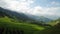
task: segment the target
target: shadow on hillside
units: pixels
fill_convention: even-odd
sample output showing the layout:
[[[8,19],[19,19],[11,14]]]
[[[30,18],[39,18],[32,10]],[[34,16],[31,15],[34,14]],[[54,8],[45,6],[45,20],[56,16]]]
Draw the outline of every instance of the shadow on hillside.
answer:
[[[25,33],[21,30],[17,30],[15,29],[11,30],[7,28],[6,29],[4,28],[0,28],[0,34],[21,34]]]
[[[41,31],[40,30],[41,34],[60,34],[60,28],[56,28],[56,26],[52,26],[50,27],[46,27],[46,29],[45,29]]]

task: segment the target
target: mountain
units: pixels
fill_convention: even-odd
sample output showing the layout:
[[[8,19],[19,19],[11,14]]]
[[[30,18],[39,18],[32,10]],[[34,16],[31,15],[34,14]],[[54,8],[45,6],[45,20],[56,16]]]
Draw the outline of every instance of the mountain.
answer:
[[[3,16],[8,16],[10,18],[17,19],[23,21],[31,21],[34,20],[30,18],[26,15],[22,13],[19,13],[15,11],[13,11],[6,9],[0,7],[0,14],[3,13],[5,15]]]
[[[43,16],[38,16],[28,14],[30,15],[28,15],[27,13],[28,17],[29,17],[36,20],[37,21],[39,21],[48,22],[52,20]]]
[[[5,15],[3,16],[8,16],[10,18],[17,19],[21,21],[25,21],[29,22],[34,21],[41,22],[39,21],[48,22],[52,20],[50,19],[49,19],[43,16],[37,16],[28,14],[20,13],[16,12],[18,11],[14,11],[6,9],[0,7],[0,14],[1,12]]]
[[[46,17],[52,20],[56,20],[56,19],[60,18],[60,16],[56,15],[58,16],[54,15],[44,15],[44,17]]]

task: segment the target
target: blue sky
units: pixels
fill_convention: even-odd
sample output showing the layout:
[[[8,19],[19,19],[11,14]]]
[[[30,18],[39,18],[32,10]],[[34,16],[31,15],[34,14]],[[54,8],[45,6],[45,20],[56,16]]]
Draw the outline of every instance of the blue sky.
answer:
[[[36,5],[34,6],[39,5],[43,7],[60,7],[60,0],[35,0],[34,4],[32,5]],[[53,3],[53,4],[52,5],[52,3]],[[54,4],[55,3],[57,4]]]
[[[53,16],[60,16],[60,0],[0,0],[0,7],[1,7],[12,10],[19,12],[26,13],[34,15],[38,15],[39,17],[39,15],[46,16],[44,15]]]

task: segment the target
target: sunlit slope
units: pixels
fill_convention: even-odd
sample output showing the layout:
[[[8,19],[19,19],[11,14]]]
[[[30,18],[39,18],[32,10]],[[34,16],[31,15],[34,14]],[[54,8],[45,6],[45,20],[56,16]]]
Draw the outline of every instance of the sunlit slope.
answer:
[[[0,18],[0,28],[8,29],[13,31],[14,29],[17,30],[22,30],[24,34],[39,34],[41,30],[44,30],[44,27],[32,24],[23,23],[19,23],[16,21],[12,22],[10,18],[6,17],[2,18]],[[17,23],[16,24],[16,22],[17,22]]]
[[[53,26],[58,25],[56,24],[60,23],[60,18],[57,19],[52,21],[47,24],[49,24]]]

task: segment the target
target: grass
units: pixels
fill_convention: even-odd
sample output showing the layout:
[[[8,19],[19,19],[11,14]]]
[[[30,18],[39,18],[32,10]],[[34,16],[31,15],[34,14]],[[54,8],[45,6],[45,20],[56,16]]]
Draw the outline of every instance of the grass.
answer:
[[[56,28],[55,26],[49,27],[41,26],[34,24],[25,23],[21,23],[15,20],[12,21],[10,18],[6,17],[2,18],[0,18],[0,34],[60,34],[60,28]],[[53,24],[52,23],[52,25],[53,25]]]
[[[3,28],[7,30],[8,29],[13,31],[14,30],[22,30],[24,34],[39,34],[41,32],[39,31],[46,29],[44,27],[32,24],[23,23],[19,23],[11,22],[11,19],[10,19],[6,17],[4,18],[0,18],[0,28]],[[4,31],[5,31],[5,30],[4,29]]]

